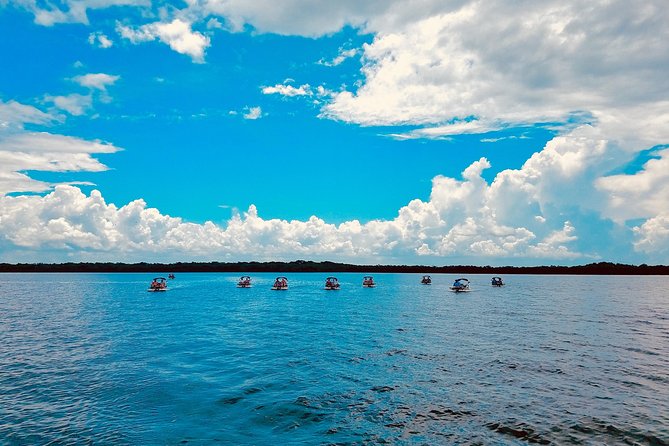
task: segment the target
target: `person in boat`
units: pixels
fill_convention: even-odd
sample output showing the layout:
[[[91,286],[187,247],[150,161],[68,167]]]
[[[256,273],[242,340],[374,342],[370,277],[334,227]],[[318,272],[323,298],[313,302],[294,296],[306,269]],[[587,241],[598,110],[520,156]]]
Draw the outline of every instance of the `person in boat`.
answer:
[[[453,284],[453,287],[456,288],[462,287],[463,285],[460,280],[461,279],[457,279]]]
[[[326,287],[331,287],[333,286],[332,282],[330,278],[329,278],[327,279],[326,280]]]
[[[150,287],[153,288],[157,288],[158,286],[158,282],[154,279],[151,284]]]

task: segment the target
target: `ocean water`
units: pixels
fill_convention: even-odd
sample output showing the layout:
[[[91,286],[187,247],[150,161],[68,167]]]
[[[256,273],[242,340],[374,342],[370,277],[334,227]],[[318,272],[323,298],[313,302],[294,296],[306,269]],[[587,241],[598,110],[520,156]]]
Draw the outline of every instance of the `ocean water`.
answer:
[[[505,288],[491,288],[488,276],[470,276],[472,292],[456,294],[447,291],[456,275],[433,275],[433,286],[420,285],[420,274],[376,274],[377,288],[361,288],[362,274],[337,274],[343,287],[338,291],[323,291],[325,274],[287,274],[290,290],[270,291],[275,274],[252,274],[254,288],[236,289],[237,274],[177,274],[166,293],[147,293],[152,274],[0,274],[0,444],[19,445],[100,444],[157,445],[206,444],[340,444],[502,444],[666,445],[669,435],[669,277],[507,276]]]

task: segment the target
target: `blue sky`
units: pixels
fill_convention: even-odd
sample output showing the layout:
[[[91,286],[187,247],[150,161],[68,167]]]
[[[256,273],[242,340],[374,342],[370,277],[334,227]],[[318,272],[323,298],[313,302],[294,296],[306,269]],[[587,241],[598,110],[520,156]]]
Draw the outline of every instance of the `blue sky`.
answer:
[[[661,1],[635,9],[623,2],[595,2],[588,18],[582,17],[578,2],[523,6],[513,2],[420,2],[421,9],[398,2],[327,3],[293,0],[284,4],[227,0],[169,4],[125,0],[65,2],[51,7],[20,0],[0,6],[0,225],[0,261],[82,261],[96,259],[127,261],[320,259],[379,263],[569,264],[608,261],[667,263],[669,255],[669,190],[667,183],[667,50]]]

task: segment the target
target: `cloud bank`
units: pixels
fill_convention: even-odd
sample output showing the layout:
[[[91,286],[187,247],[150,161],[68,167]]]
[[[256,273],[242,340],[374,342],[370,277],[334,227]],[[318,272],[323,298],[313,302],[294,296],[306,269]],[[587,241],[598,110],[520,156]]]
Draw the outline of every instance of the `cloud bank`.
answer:
[[[622,175],[624,181],[616,181],[617,176],[605,176],[607,158],[619,148],[601,139],[598,128],[584,126],[551,141],[519,169],[501,171],[489,185],[481,175],[491,164],[483,157],[463,171],[460,179],[438,176],[433,179],[429,201],[413,200],[399,210],[393,220],[348,221],[335,226],[314,215],[306,221],[262,218],[254,205],[242,214],[237,213],[224,225],[190,223],[162,213],[139,199],[120,207],[106,203],[101,193],[93,190],[88,196],[75,186],[61,184],[44,196],[5,196],[0,198],[0,243],[7,253],[35,253],[36,259],[48,252],[70,253],[77,259],[141,260],[228,259],[268,259],[322,258],[366,262],[435,261],[446,258],[452,261],[487,263],[523,262],[538,263],[554,261],[565,263],[600,260],[607,255],[612,235],[599,245],[580,242],[589,236],[569,216],[596,213],[600,219],[620,219],[613,192],[625,193],[630,182],[648,181],[660,167],[656,162],[666,162],[666,152],[659,153],[662,158],[647,163],[642,171],[633,175]],[[669,252],[669,200],[659,204],[656,196],[638,200],[641,207],[660,206],[646,222],[627,230],[629,247],[617,239],[617,246],[624,251],[633,247],[644,258],[660,258]],[[75,164],[57,166],[63,169],[93,170],[103,167],[88,155],[116,150],[113,146],[83,141],[54,141],[50,136],[44,145],[51,152],[63,151],[69,157],[78,146],[82,158],[70,158]],[[22,150],[24,143],[17,142],[8,149]],[[35,158],[36,167],[43,168],[45,160]]]

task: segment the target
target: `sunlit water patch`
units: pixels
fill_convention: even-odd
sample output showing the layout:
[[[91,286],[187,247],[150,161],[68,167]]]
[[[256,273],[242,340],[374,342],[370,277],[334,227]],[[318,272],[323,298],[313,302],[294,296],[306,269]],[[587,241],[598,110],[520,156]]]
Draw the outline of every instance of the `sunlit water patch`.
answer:
[[[227,274],[178,274],[165,293],[147,293],[152,274],[0,274],[0,444],[491,444],[618,444],[661,445],[669,443],[669,277],[507,276],[504,288],[491,288],[488,276],[469,276],[473,292],[454,294],[447,289],[456,275],[433,275],[432,286],[420,285],[420,274],[376,274],[377,288],[362,288],[360,274],[338,274],[341,290],[323,291],[325,274],[290,274],[288,291],[270,291],[275,274],[252,274],[253,288],[241,289],[235,286],[238,276]]]

